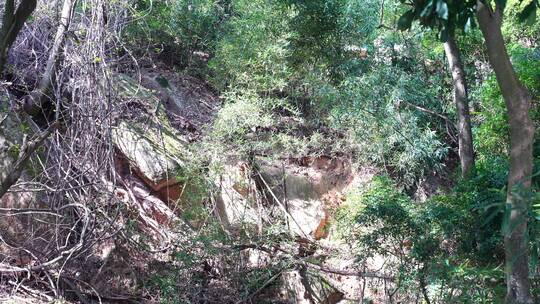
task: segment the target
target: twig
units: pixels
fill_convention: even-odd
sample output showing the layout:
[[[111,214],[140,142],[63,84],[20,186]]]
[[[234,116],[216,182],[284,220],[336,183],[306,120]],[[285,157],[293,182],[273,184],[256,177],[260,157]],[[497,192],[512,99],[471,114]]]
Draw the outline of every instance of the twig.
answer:
[[[45,140],[52,132],[56,130],[58,123],[56,122],[49,126],[46,130],[37,135],[33,140],[28,141],[25,137],[18,157],[7,176],[0,184],[0,198],[8,191],[11,186],[17,182],[21,175],[25,165],[28,160],[38,148],[42,145]]]
[[[270,187],[263,177],[259,170],[257,170],[257,173],[263,183],[276,202],[285,214],[286,215],[296,224],[300,231],[306,239],[309,239],[309,237],[303,230],[299,224],[296,220],[285,207],[280,200],[279,200]]]
[[[438,113],[434,111],[420,106],[415,104],[410,103],[406,101],[399,101],[402,103],[406,105],[417,109],[421,111],[429,114],[434,115],[446,121],[450,121],[450,119],[446,116],[442,114]]]
[[[235,304],[238,304],[245,303],[249,300],[251,299],[267,287],[271,284],[278,278],[280,277],[285,268],[282,268],[273,276],[262,285],[262,286],[252,293],[247,297],[245,299],[237,301]]]
[[[375,273],[370,272],[348,271],[330,268],[318,265],[314,263],[306,261],[296,262],[301,265],[302,265],[324,272],[336,274],[346,276],[355,276],[381,279],[389,281],[393,281],[396,279],[393,277],[384,275],[380,275]]]

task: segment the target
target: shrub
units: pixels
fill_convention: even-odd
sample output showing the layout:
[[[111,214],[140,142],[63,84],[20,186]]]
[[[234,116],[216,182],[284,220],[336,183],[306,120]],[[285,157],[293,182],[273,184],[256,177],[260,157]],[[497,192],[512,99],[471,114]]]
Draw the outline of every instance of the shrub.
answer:
[[[189,67],[195,63],[195,51],[211,53],[220,30],[223,20],[227,18],[230,13],[230,1],[194,0],[153,1],[148,0],[137,0],[134,9],[133,21],[125,32],[126,41],[138,52],[145,51],[139,47],[147,45],[150,52],[160,55],[167,62],[171,62],[181,67]]]
[[[387,177],[376,177],[368,188],[348,197],[347,203],[338,211],[337,224],[343,238],[353,245],[361,262],[373,256],[386,256],[387,270],[391,270],[398,279],[397,283],[402,293],[413,294],[423,288],[433,302],[488,303],[499,303],[504,297],[504,278],[503,271],[499,266],[504,260],[504,253],[502,249],[501,227],[504,210],[504,183],[506,172],[506,166],[480,166],[476,179],[461,182],[454,191],[448,194],[436,196],[421,204],[415,202],[405,194]]]
[[[474,130],[476,150],[480,159],[485,159],[494,156],[503,156],[508,155],[509,139],[509,131],[505,104],[495,76],[491,75],[482,85],[475,94],[480,98],[480,112],[475,114],[475,120],[478,125]],[[540,109],[536,105],[537,101],[540,96],[540,65],[530,63],[540,61],[540,51],[533,49],[524,47],[518,44],[511,44],[509,47],[509,52],[512,57],[513,62],[520,79],[533,96],[533,106],[530,113],[533,122],[539,131],[538,124],[540,116]],[[540,153],[540,143],[537,135],[533,152],[537,157]]]
[[[409,106],[412,104],[430,108],[434,98],[433,92],[426,90],[419,90],[424,80],[417,75],[408,75],[401,70],[391,66],[379,66],[378,70],[359,77],[350,77],[343,82],[334,95],[328,94],[323,104],[331,109],[330,116],[331,125],[337,128],[345,128],[355,134],[359,152],[359,162],[369,163],[386,168],[406,187],[411,188],[425,176],[433,172],[442,172],[449,147],[442,139],[444,131],[440,129],[442,125],[430,115],[417,110]]]

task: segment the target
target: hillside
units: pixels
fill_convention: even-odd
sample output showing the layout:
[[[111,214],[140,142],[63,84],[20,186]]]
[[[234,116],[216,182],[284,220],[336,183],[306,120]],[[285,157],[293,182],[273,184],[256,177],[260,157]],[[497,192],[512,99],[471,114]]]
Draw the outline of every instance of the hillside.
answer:
[[[0,303],[232,303],[334,304],[361,303],[539,303],[539,213],[540,23],[536,18],[539,1],[423,1],[175,0],[66,0],[58,1],[0,1],[0,222]]]

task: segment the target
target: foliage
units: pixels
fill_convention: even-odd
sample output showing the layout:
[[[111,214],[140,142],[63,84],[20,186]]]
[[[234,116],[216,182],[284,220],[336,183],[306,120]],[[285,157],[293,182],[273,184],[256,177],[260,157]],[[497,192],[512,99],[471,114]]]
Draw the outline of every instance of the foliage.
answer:
[[[293,10],[293,16],[289,21],[289,29],[292,34],[289,39],[291,52],[290,61],[292,65],[301,74],[318,73],[328,74],[328,81],[336,81],[343,78],[347,63],[351,60],[348,50],[356,47],[372,36],[377,22],[377,9],[379,4],[379,0],[360,1],[350,1],[344,0],[322,1],[282,0],[285,5]]]
[[[271,1],[261,0],[253,1],[238,1],[235,5],[235,15],[230,18],[224,31],[224,35],[217,44],[215,57],[208,63],[214,74],[213,83],[221,90],[225,90],[229,87],[250,89],[256,92],[262,92],[281,91],[287,84],[287,80],[291,72],[286,62],[290,52],[287,48],[289,34],[286,29],[287,25],[287,19],[292,12],[280,9]]]
[[[502,156],[508,154],[509,138],[509,133],[506,109],[499,86],[494,75],[490,75],[474,95],[480,99],[481,110],[475,116],[478,126],[475,130],[476,143],[476,149],[480,158],[488,158],[494,155]],[[509,51],[518,75],[523,83],[529,90],[533,97],[533,100],[537,100],[540,96],[540,65],[530,64],[540,60],[540,54],[537,50],[523,47],[519,44],[510,44]],[[540,112],[539,108],[533,105],[530,116],[537,126],[540,116]],[[536,142],[534,152],[536,156],[540,151],[538,144],[538,137],[536,137]]]
[[[483,171],[472,181],[463,181],[451,194],[436,196],[422,204],[415,203],[406,195],[387,177],[378,177],[373,180],[369,188],[348,199],[346,205],[338,212],[337,223],[343,237],[353,244],[360,260],[382,255],[388,257],[392,256],[396,259],[387,259],[402,283],[402,292],[409,292],[420,287],[421,277],[428,278],[427,282],[430,297],[437,302],[484,303],[500,302],[505,290],[503,283],[503,271],[498,266],[503,257],[502,240],[498,232],[502,217],[500,213],[504,200],[504,193],[495,187],[499,187],[504,180],[505,170],[501,169]],[[492,173],[498,173],[500,178],[494,178]]]
[[[537,12],[533,10],[531,13],[531,5],[536,1],[509,0],[505,14],[506,22],[501,26],[505,37],[509,37],[513,41],[520,41],[529,46],[535,45],[538,46],[538,37],[540,37],[540,18],[537,18]]]
[[[449,149],[445,141],[446,131],[439,118],[418,110],[415,106],[430,109],[435,112],[444,112],[443,104],[433,101],[442,93],[437,85],[426,87],[425,83],[438,80],[426,77],[425,71],[412,71],[411,67],[423,60],[419,55],[419,50],[406,44],[407,43],[390,35],[389,37],[379,37],[372,43],[373,55],[365,64],[371,69],[357,76],[350,76],[331,92],[322,92],[319,104],[330,111],[330,122],[334,127],[350,129],[355,135],[361,162],[368,162],[387,168],[407,187],[412,187],[429,172],[440,172],[444,167],[444,162]]]
[[[194,64],[198,52],[212,52],[213,44],[219,32],[220,27],[224,19],[228,17],[230,3],[226,1],[200,0],[177,0],[167,1],[137,0],[134,6],[133,22],[126,30],[125,35],[127,42],[136,45],[148,45],[149,51],[158,54],[164,59],[172,62],[181,67],[186,67]]]
[[[352,191],[338,209],[335,222],[341,237],[351,245],[359,265],[372,258],[384,257],[386,271],[395,278],[399,293],[417,298],[421,293],[433,303],[500,303],[504,295],[504,255],[502,233],[509,228],[505,221],[509,144],[507,116],[500,89],[486,59],[482,36],[474,25],[476,0],[455,1],[451,0],[354,1],[350,0],[136,0],[124,3],[102,0],[82,3],[71,27],[51,97],[63,124],[42,150],[38,150],[26,174],[30,180],[17,185],[16,193],[30,186],[58,211],[69,209],[69,214],[57,214],[59,220],[73,219],[73,226],[66,225],[67,245],[75,235],[91,245],[120,235],[149,250],[150,238],[140,234],[136,209],[150,206],[124,203],[133,196],[127,182],[117,174],[115,164],[117,149],[108,141],[110,128],[125,114],[142,121],[175,119],[180,130],[173,130],[170,122],[162,123],[160,133],[172,136],[188,133],[190,143],[182,169],[172,175],[183,186],[181,202],[173,206],[181,219],[169,227],[175,239],[167,252],[151,253],[166,261],[147,265],[152,275],[143,277],[144,285],[164,303],[239,303],[260,290],[282,271],[324,263],[327,248],[299,245],[304,240],[291,237],[280,207],[257,191],[257,211],[263,224],[255,234],[247,226],[226,232],[215,216],[216,183],[229,158],[250,162],[255,157],[288,159],[292,164],[306,156],[338,156],[387,174],[375,178],[369,186]],[[207,105],[209,122],[205,129],[184,125],[183,116],[140,108],[132,101],[116,103],[114,88],[100,76],[135,72],[127,69],[133,66],[156,69],[162,66],[206,79],[223,100],[219,110]],[[534,98],[531,114],[538,132],[534,150],[536,165],[531,192],[518,194],[531,196],[530,220],[531,276],[538,277],[540,245],[540,106],[539,21],[534,19],[539,0],[497,0],[485,3],[505,5],[503,30],[513,65]],[[468,180],[461,180],[453,170],[457,154],[455,107],[452,102],[452,82],[440,41],[464,30],[468,35],[456,35],[469,80],[477,171]],[[53,35],[43,29],[28,33],[17,44],[40,71]],[[16,66],[2,82],[19,100],[36,82],[22,79]],[[268,249],[267,267],[245,267],[242,249]],[[415,201],[411,196],[430,176],[443,184],[423,202]],[[96,237],[82,237],[83,218],[108,225],[90,227]],[[112,185],[115,196],[124,195],[116,204],[100,203]],[[40,120],[36,129],[30,117],[20,127],[27,134],[44,127]],[[2,101],[2,111],[18,109],[20,104],[13,97]],[[45,246],[52,250],[39,259],[46,261],[57,256],[56,246]],[[157,76],[162,89],[171,89],[167,79]],[[23,146],[13,145],[6,152],[15,156]],[[33,288],[27,279],[14,285]],[[325,210],[324,224],[334,213]],[[51,289],[55,294],[60,286],[51,282]],[[52,19],[56,15],[52,10],[43,14]],[[14,209],[10,217],[27,212]],[[55,24],[49,19],[35,24]],[[141,61],[127,64],[128,57]]]
[[[422,26],[437,29],[440,33],[440,40],[445,41],[458,29],[468,30],[474,23],[476,0],[458,1],[432,0],[426,1],[412,1],[412,8],[406,11],[398,20],[398,29],[403,30],[411,28],[413,20],[418,20]],[[405,3],[407,0],[400,0],[401,3]]]
[[[406,30],[411,28],[413,21],[418,20],[421,26],[435,29],[439,32],[441,41],[447,41],[449,36],[453,35],[458,28],[466,32],[470,29],[475,26],[475,17],[477,2],[476,0],[455,1],[443,0],[415,0],[411,1],[405,0],[400,0],[401,3],[406,3],[411,4],[411,8],[401,15],[397,23],[398,30]],[[518,14],[518,18],[522,21],[529,20],[533,20],[537,9],[540,5],[537,0],[532,0],[522,7]],[[497,7],[503,10],[507,7],[507,0],[495,0]],[[512,1],[513,6],[518,6],[525,1]]]

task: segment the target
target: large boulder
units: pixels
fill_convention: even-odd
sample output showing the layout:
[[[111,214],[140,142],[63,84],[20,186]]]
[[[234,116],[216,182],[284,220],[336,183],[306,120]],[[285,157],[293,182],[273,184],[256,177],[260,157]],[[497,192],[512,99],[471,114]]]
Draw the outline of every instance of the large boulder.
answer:
[[[263,223],[270,210],[262,204],[263,200],[273,206],[271,210],[280,210],[286,214],[286,218],[292,234],[309,239],[321,239],[327,237],[333,211],[341,202],[341,192],[351,181],[351,169],[347,162],[339,158],[320,157],[281,161],[257,158],[252,165],[241,161],[232,161],[223,167],[217,179],[216,212],[224,226],[232,231],[242,228],[256,227],[261,232]]]
[[[158,193],[165,201],[174,202],[179,201],[183,186],[177,178],[182,172],[184,165],[184,159],[189,159],[189,153],[186,148],[188,141],[176,129],[172,127],[167,115],[167,111],[157,92],[144,87],[128,76],[120,74],[117,78],[121,98],[137,104],[144,108],[144,113],[137,117],[124,117],[112,132],[112,140],[120,153],[119,164],[125,159],[132,170],[154,191]]]
[[[172,183],[176,183],[173,174],[182,168],[180,162],[173,158],[161,147],[147,137],[147,131],[137,128],[139,126],[130,124],[127,122],[121,122],[112,132],[112,138],[115,145],[119,150],[130,162],[132,166],[136,169],[138,174],[148,182],[154,190],[158,190]]]

